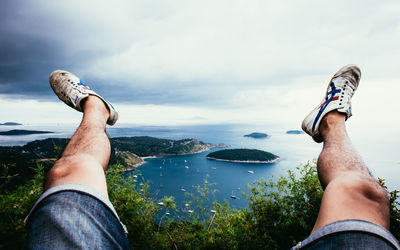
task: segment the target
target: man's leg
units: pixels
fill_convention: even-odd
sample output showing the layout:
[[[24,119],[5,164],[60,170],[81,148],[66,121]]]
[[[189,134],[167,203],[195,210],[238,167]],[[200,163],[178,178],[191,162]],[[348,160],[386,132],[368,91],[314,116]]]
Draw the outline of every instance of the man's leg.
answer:
[[[120,221],[114,208],[108,199],[105,171],[107,167],[110,155],[110,143],[105,132],[106,123],[112,125],[117,121],[118,115],[113,106],[82,82],[74,74],[61,70],[57,70],[50,75],[50,84],[57,96],[68,105],[84,113],[82,122],[65,149],[61,157],[54,165],[47,175],[45,186],[45,191],[35,204],[26,220],[26,224],[28,228],[28,235],[23,249],[130,249],[124,225]]]
[[[318,159],[317,168],[320,182],[325,191],[323,197],[319,214],[313,232],[327,224],[340,220],[351,219],[359,219],[373,222],[389,230],[389,204],[387,194],[376,180],[370,175],[369,171],[352,145],[346,131],[345,124],[345,115],[341,114],[336,111],[332,111],[322,119],[319,130],[324,142],[323,149]]]
[[[361,75],[360,69],[354,65],[347,65],[339,70],[330,80],[324,100],[303,120],[302,129],[317,142],[323,142],[323,149],[318,159],[317,166],[318,176],[324,192],[318,217],[311,234],[307,239],[298,243],[293,249],[400,249],[395,237],[389,232],[389,202],[386,192],[372,176],[352,145],[346,131],[345,122],[352,115],[351,108],[351,98],[358,87]]]
[[[105,176],[104,172],[107,168],[110,155],[110,143],[105,131],[107,119],[109,118],[109,112],[103,101],[96,96],[90,96],[87,97],[83,106],[83,118],[79,127],[71,139],[64,151],[61,158],[57,161],[47,175],[45,186],[46,190],[59,184],[74,183],[90,186],[108,197]]]

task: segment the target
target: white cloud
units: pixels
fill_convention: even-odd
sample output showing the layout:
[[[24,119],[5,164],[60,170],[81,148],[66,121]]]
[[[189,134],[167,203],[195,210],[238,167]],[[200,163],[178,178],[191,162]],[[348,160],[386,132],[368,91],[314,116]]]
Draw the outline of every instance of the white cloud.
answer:
[[[7,20],[6,27],[51,41],[66,51],[70,58],[77,60],[69,68],[85,79],[101,79],[105,85],[104,90],[118,87],[125,100],[133,93],[139,93],[148,105],[121,104],[121,120],[136,123],[172,123],[187,122],[194,117],[205,117],[210,121],[266,122],[271,120],[284,123],[301,120],[304,114],[314,105],[312,100],[319,100],[331,75],[344,64],[355,63],[361,67],[363,74],[362,83],[374,83],[359,92],[372,94],[384,91],[373,98],[388,107],[383,111],[377,106],[370,107],[374,112],[382,114],[397,125],[399,120],[389,116],[397,109],[395,100],[399,82],[400,24],[398,17],[400,2],[396,0],[380,2],[372,1],[342,1],[329,2],[312,0],[302,1],[147,1],[58,1],[24,2],[19,9],[18,18]],[[58,114],[62,104],[27,101],[16,104],[4,99],[2,104],[19,112],[13,113],[6,111],[7,117],[18,120],[16,114],[25,114],[27,104],[33,111],[21,119],[39,117],[43,105],[51,113]],[[81,55],[97,53],[96,58],[85,60]],[[79,120],[79,115],[71,113],[70,117]],[[205,119],[193,119],[195,123]]]

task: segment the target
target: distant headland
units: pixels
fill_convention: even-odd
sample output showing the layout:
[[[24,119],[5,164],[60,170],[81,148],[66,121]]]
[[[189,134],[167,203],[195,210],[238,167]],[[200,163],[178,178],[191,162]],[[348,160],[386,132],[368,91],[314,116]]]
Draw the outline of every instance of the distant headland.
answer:
[[[290,130],[286,131],[286,134],[304,134],[304,132],[299,130]]]
[[[226,150],[221,150],[213,152],[207,155],[206,158],[214,160],[234,162],[245,163],[272,163],[276,162],[280,159],[279,156],[273,154],[265,151],[253,149],[224,149]]]
[[[0,132],[0,135],[14,136],[23,135],[40,134],[44,134],[55,133],[50,131],[46,131],[28,130],[8,130],[10,131],[6,131]]]
[[[21,123],[13,122],[6,122],[4,123],[0,123],[0,125],[7,126],[14,126],[23,125]]]
[[[269,135],[265,133],[255,132],[253,132],[253,133],[245,135],[243,136],[245,137],[249,137],[258,139],[263,138],[267,138]]]

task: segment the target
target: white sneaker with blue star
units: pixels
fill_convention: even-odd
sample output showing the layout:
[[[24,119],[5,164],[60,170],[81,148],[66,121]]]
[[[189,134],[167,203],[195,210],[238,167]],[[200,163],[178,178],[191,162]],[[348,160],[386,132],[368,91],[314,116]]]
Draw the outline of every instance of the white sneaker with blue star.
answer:
[[[107,124],[114,125],[118,119],[118,113],[110,102],[107,101],[97,93],[90,89],[90,87],[80,81],[78,77],[71,73],[63,70],[57,70],[52,72],[49,78],[50,85],[55,93],[59,98],[61,100],[69,106],[81,112],[83,111],[81,104],[82,100],[83,100],[90,95],[98,96],[104,102],[110,113],[109,119],[107,120]]]
[[[351,107],[351,99],[359,84],[361,73],[359,68],[354,65],[347,65],[340,69],[332,78],[328,86],[324,100],[302,121],[302,129],[313,138],[316,142],[321,143],[323,139],[319,132],[319,126],[322,119],[326,114],[334,110],[335,110],[346,115],[346,120],[352,116]]]

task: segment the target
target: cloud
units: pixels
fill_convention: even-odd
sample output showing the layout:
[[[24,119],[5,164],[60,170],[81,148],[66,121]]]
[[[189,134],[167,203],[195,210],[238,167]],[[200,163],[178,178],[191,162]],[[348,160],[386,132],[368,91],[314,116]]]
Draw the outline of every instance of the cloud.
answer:
[[[360,64],[365,78],[388,80],[399,79],[398,69],[400,65],[398,61],[400,33],[400,22],[398,18],[400,4],[397,0],[381,2],[372,1],[337,1],[328,3],[319,1],[136,1],[34,1],[1,1],[0,32],[0,91],[3,95],[42,100],[57,100],[48,85],[48,75],[53,69],[61,68],[74,72],[103,95],[118,103],[164,105],[201,107],[248,108],[259,103],[267,105],[285,105],[285,94],[289,91],[302,91],[313,86],[309,79],[323,75],[329,78],[338,68],[348,63]]]

